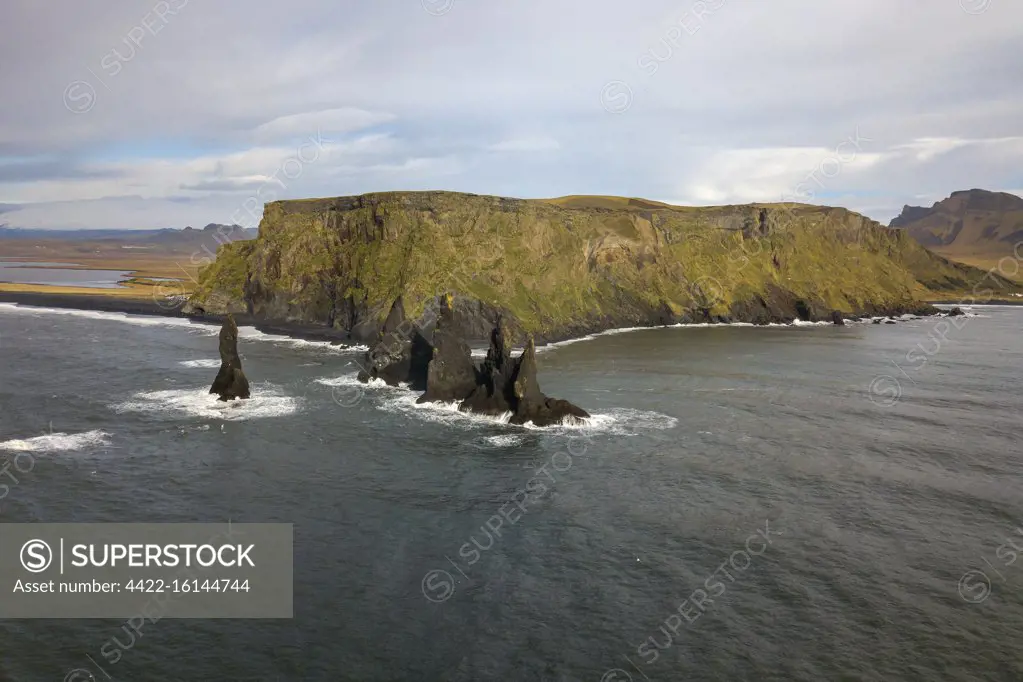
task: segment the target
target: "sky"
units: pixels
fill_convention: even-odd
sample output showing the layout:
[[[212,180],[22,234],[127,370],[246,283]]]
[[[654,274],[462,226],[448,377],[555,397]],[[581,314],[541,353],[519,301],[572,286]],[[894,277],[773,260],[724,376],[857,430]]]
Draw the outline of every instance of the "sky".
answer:
[[[216,223],[258,224],[265,201],[395,190],[447,190],[528,198],[584,194],[635,196],[685,205],[788,201],[844,206],[887,224],[905,204],[930,205],[956,190],[976,188],[1023,193],[1023,4],[1017,0],[644,0],[640,2],[561,0],[103,0],[55,5],[34,0],[4,0],[0,6],[0,224],[30,228],[159,228]]]

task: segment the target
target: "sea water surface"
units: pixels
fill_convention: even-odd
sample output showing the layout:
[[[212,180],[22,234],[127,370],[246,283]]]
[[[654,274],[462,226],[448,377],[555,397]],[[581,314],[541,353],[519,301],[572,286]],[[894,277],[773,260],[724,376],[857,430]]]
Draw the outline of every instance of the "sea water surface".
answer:
[[[978,306],[968,318],[906,320],[894,325],[669,328],[611,334],[547,349],[538,356],[543,391],[574,401],[595,415],[589,425],[539,430],[461,415],[449,408],[415,406],[415,396],[399,389],[356,385],[354,354],[324,344],[273,337],[243,327],[240,347],[254,399],[224,405],[206,393],[218,367],[216,327],[172,319],[0,306],[0,457],[31,467],[0,501],[0,522],[279,522],[295,524],[294,620],[230,621],[158,620],[130,643],[119,620],[0,621],[0,680],[100,680],[436,680],[655,681],[768,680],[1023,680],[1023,562],[1009,546],[1023,547],[1022,308]],[[511,503],[530,484],[537,495],[521,514]],[[115,636],[125,647],[115,663],[100,652]],[[494,517],[511,509],[515,520],[492,531]]]

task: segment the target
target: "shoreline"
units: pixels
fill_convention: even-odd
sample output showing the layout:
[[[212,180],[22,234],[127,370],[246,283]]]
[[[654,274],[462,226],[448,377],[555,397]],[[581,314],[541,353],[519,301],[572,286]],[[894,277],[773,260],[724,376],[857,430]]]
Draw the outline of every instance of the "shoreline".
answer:
[[[221,325],[226,316],[211,314],[186,314],[181,311],[184,301],[173,305],[158,303],[150,298],[117,297],[100,294],[53,294],[38,292],[22,292],[0,291],[0,303],[9,303],[28,307],[61,309],[162,317],[188,320],[198,323]],[[281,335],[300,340],[329,342],[334,345],[358,347],[363,345],[354,340],[344,331],[293,323],[268,323],[254,318],[246,314],[236,313],[234,317],[239,326],[252,327],[263,333]]]
[[[982,303],[968,303],[961,301],[950,301],[946,300],[932,301],[925,301],[928,303],[937,306],[967,307],[980,306],[1002,306],[1006,305],[1019,306],[1023,306],[1023,299],[1006,300],[1002,299],[990,299]]]
[[[184,300],[172,306],[167,302],[159,303],[152,299],[118,296],[82,294],[0,291],[0,302],[26,307],[60,309],[174,318],[215,325],[222,324],[226,316],[215,314],[187,314],[182,312]],[[285,336],[293,339],[328,343],[341,347],[365,347],[364,343],[352,338],[347,331],[305,324],[281,322],[274,323],[258,320],[247,314],[237,312],[234,317],[239,326],[251,327],[262,333]],[[791,323],[762,325],[742,321],[636,326],[598,330],[563,339],[544,339],[542,343],[537,343],[537,348],[557,347],[601,336],[650,329],[682,327],[769,327],[832,326],[830,321],[807,322],[797,320]],[[944,301],[933,301],[933,305],[949,307],[959,306],[1010,305],[1023,305],[1023,301],[993,300],[983,303],[966,304]],[[888,317],[882,316],[850,316],[846,321]]]

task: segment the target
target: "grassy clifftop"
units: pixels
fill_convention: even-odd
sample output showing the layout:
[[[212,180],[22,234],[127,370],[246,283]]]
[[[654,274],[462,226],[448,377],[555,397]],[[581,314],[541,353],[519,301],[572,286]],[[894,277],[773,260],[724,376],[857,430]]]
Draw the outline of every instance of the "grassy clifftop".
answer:
[[[908,308],[935,292],[968,291],[986,273],[936,257],[900,230],[890,229],[845,209],[793,204],[760,204],[714,207],[677,207],[640,199],[574,196],[548,200],[525,200],[444,192],[396,192],[267,203],[257,240],[226,245],[203,273],[190,305],[212,312],[247,309],[264,319],[317,323],[354,330],[378,326],[393,299],[401,293],[410,314],[416,315],[439,293],[452,292],[484,317],[499,309],[514,316],[521,330],[550,338],[614,326],[710,318],[762,320],[827,315],[832,310],[859,313]]]

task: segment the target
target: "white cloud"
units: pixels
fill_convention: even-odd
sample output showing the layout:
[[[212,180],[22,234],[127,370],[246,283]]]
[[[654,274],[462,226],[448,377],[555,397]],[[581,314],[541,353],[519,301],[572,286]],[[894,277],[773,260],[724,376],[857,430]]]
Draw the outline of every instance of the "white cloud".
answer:
[[[957,2],[859,0],[713,3],[693,34],[693,5],[661,0],[632,4],[595,0],[581,13],[575,0],[522,0],[517,3],[460,3],[438,18],[416,3],[367,3],[350,0],[291,0],[287,3],[189,2],[113,76],[100,63],[149,9],[126,0],[97,0],[53,10],[34,0],[6,0],[0,4],[0,24],[9,29],[0,47],[0,87],[6,100],[18,105],[0,108],[0,203],[25,205],[2,216],[13,225],[149,226],[227,221],[221,214],[269,181],[279,196],[324,196],[403,188],[439,188],[527,197],[591,193],[674,198],[689,203],[772,201],[796,190],[809,174],[830,175],[814,185],[816,203],[844,203],[885,221],[921,194],[938,199],[957,189],[1019,187],[1023,129],[1023,3],[995,1],[980,15],[965,14]],[[311,136],[324,138],[322,153],[297,176],[280,183],[279,166]],[[75,114],[66,109],[63,94],[72,81],[88,81],[96,96],[89,111]],[[871,139],[838,172],[827,160],[856,129]],[[601,91],[612,80],[629,84],[627,110],[611,114],[602,107]],[[652,74],[639,61],[653,49],[663,59]],[[31,165],[9,163],[12,158],[45,160]],[[906,26],[919,28],[908,41]]]
[[[936,157],[964,146],[970,143],[969,141],[955,138],[922,138],[897,147],[899,149],[905,149],[912,153],[917,161],[924,162],[928,161]]]
[[[786,200],[807,201],[831,188],[835,191],[842,186],[841,176],[863,172],[882,161],[885,155],[878,153],[857,152],[854,146],[829,148],[822,147],[795,147],[730,150],[716,153],[706,162],[698,166],[678,188],[675,203],[707,204],[753,202],[774,202]]]
[[[1020,154],[1023,150],[1023,136],[983,139],[943,138],[920,138],[896,147],[897,150],[907,150],[918,162],[927,162],[961,148],[973,146],[988,147],[991,151],[1014,154]]]
[[[170,198],[182,195],[182,191],[202,191],[202,185],[215,185],[205,190],[223,191],[233,185],[240,189],[264,183],[286,186],[317,170],[352,159],[380,159],[395,149],[391,139],[387,134],[373,134],[342,142],[331,142],[313,135],[299,143],[289,146],[256,147],[220,155],[209,155],[183,159],[162,158],[98,163],[92,166],[103,174],[95,179],[38,181],[32,183],[0,184],[0,203],[24,204],[59,201],[83,201],[131,194],[147,198]]]
[[[561,148],[558,141],[549,137],[521,137],[506,140],[488,146],[488,150],[496,152],[537,152],[557,150]]]
[[[372,112],[354,108],[335,109],[309,112],[279,117],[257,127],[253,132],[256,140],[277,140],[296,137],[306,138],[321,135],[344,134],[392,121],[396,118],[393,114]]]

